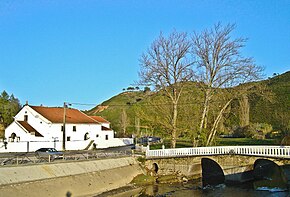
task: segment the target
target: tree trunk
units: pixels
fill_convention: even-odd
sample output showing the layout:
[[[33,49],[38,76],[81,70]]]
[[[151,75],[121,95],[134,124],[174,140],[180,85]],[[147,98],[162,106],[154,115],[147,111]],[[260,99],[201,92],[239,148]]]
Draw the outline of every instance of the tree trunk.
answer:
[[[137,136],[140,136],[140,118],[135,117],[135,131]]]
[[[204,131],[202,130],[207,128],[207,120],[209,108],[209,102],[211,98],[211,90],[209,89],[207,89],[205,93],[205,99],[203,107],[203,111],[201,119],[199,131],[199,135]]]
[[[207,140],[206,146],[210,145],[212,142],[216,133],[218,125],[222,117],[224,112],[229,105],[233,99],[230,99],[224,106],[220,111],[217,117],[214,122],[213,126]]]
[[[244,94],[240,100],[239,98],[240,110],[240,126],[244,127],[245,126],[249,125],[249,114],[250,110],[248,98],[246,94]]]
[[[176,142],[177,126],[177,116],[178,112],[177,107],[177,102],[173,102],[173,110],[172,125],[172,134],[171,147],[174,148],[176,147]]]
[[[121,115],[121,126],[123,133],[124,137],[126,135],[126,131],[128,123],[127,113],[126,112],[124,108]]]

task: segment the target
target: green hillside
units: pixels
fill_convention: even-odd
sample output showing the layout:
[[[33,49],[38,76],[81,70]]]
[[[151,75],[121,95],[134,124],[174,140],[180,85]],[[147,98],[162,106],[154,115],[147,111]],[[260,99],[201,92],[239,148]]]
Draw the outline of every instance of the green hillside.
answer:
[[[252,122],[263,122],[271,124],[275,130],[289,131],[290,127],[290,71],[287,72],[260,82],[267,87],[268,87],[271,92],[273,92],[273,98],[269,99],[270,98],[264,98],[257,96],[252,98],[251,103],[251,109],[250,114]]]
[[[113,128],[117,133],[118,136],[129,136],[132,134],[145,134],[152,135],[167,136],[166,132],[170,129],[165,127],[168,120],[168,112],[171,108],[169,101],[162,92],[139,91],[127,91],[115,96],[90,110],[86,112],[90,115],[100,115],[110,121]],[[254,90],[249,96],[250,116],[249,118],[251,123],[265,123],[272,126],[275,131],[281,131],[284,135],[289,131],[290,123],[290,72],[289,72],[258,82],[250,84],[244,84],[245,86],[249,85],[257,87],[262,85],[267,93],[263,97],[263,92],[258,94]],[[196,83],[188,83],[180,100],[178,121],[179,137],[194,138],[193,134],[198,128],[202,104],[203,100],[202,91]],[[234,128],[240,126],[241,122],[239,115],[240,108],[235,100],[226,113],[219,130],[220,134],[224,134],[231,133]],[[222,102],[220,98],[225,97],[225,93],[221,90],[216,93],[222,95],[212,103],[211,109],[215,110],[219,108]],[[233,91],[239,91],[237,86]],[[209,124],[214,120],[209,119]],[[212,118],[217,114],[213,113]]]
[[[100,115],[111,122],[111,124],[112,128],[116,131],[118,131],[118,135],[121,131],[121,124],[122,114],[126,114],[128,122],[126,135],[130,135],[134,132],[135,128],[134,124],[136,111],[134,105],[139,102],[143,102],[144,98],[148,97],[149,94],[142,91],[132,92],[134,91],[127,91],[129,92],[124,92],[117,95],[90,110],[86,112],[87,114],[92,115]]]

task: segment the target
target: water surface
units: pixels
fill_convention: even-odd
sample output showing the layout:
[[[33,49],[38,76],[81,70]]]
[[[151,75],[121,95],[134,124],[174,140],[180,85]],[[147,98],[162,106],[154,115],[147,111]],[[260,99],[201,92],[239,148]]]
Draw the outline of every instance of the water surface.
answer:
[[[201,182],[191,181],[187,183],[163,184],[158,184],[142,187],[131,189],[127,188],[124,190],[117,190],[113,193],[102,194],[101,196],[124,197],[134,196],[135,197],[149,197],[153,196],[160,197],[165,197],[170,196],[175,197],[205,197],[203,196],[210,197],[286,197],[290,196],[290,192],[280,192],[258,191],[254,190],[251,183],[242,184],[236,185],[225,185],[223,184],[216,187],[204,189],[200,188]]]

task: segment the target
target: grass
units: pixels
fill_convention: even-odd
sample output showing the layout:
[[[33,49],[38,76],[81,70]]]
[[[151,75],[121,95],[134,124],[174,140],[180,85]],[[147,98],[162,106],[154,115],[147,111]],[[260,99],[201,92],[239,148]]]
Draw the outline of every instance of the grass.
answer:
[[[277,139],[260,139],[242,138],[218,138],[216,141],[216,145],[219,146],[230,146],[253,145],[280,145],[280,141]]]
[[[277,139],[260,139],[242,138],[217,138],[216,142],[212,145],[215,146],[236,146],[255,145],[280,145],[280,141]],[[189,140],[178,140],[176,144],[176,148],[181,148],[192,147],[192,142]],[[151,146],[150,144],[150,149],[154,150],[155,149],[160,149],[162,148],[162,144],[152,144]],[[169,139],[165,139],[164,142],[165,148],[170,148],[170,141]]]
[[[164,139],[166,140],[163,140],[163,144],[161,143],[155,144],[150,145],[150,148],[151,150],[160,149],[162,148],[162,146],[164,143],[165,147],[166,148],[170,148],[171,144],[170,140],[168,139]],[[192,147],[192,142],[189,140],[178,140],[176,143],[176,148],[179,148]]]
[[[134,178],[131,183],[132,184],[141,186],[139,185],[146,185],[155,183],[155,178],[153,176],[141,174],[139,175],[138,175],[135,177]]]

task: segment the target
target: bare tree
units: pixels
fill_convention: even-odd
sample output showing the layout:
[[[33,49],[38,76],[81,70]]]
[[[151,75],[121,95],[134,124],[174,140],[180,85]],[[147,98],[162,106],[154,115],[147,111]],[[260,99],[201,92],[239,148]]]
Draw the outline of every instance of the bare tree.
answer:
[[[236,88],[239,92],[240,93],[238,98],[239,108],[238,113],[240,121],[240,125],[238,126],[244,127],[250,124],[250,106],[249,97],[259,97],[271,103],[273,103],[275,99],[274,100],[275,95],[274,94],[265,84],[261,83],[247,83],[249,84],[244,84],[240,85]]]
[[[199,33],[195,32],[192,37],[193,45],[193,49],[192,51],[197,60],[197,73],[196,77],[204,91],[204,98],[203,111],[201,117],[199,131],[201,134],[204,130],[209,131],[206,145],[209,145],[212,141],[216,132],[216,129],[221,119],[223,113],[234,98],[229,98],[228,100],[221,109],[219,114],[215,119],[211,129],[207,128],[208,124],[209,107],[216,91],[221,88],[233,87],[241,83],[243,83],[258,79],[263,69],[255,64],[253,58],[243,57],[240,50],[245,46],[247,39],[241,38],[232,39],[231,34],[236,25],[230,24],[223,26],[219,23],[213,26],[213,28],[205,30]]]
[[[129,124],[129,120],[127,116],[126,110],[124,109],[123,108],[121,115],[120,124],[123,134],[124,137],[126,135],[126,131]]]
[[[246,126],[250,124],[250,109],[248,96],[245,94],[239,99],[240,111],[240,124],[242,127]]]
[[[192,77],[192,67],[193,63],[190,59],[189,54],[191,46],[191,43],[188,39],[186,33],[180,33],[173,31],[167,38],[161,33],[157,39],[153,42],[148,50],[142,56],[140,60],[141,70],[139,73],[140,78],[141,78],[140,82],[147,85],[154,86],[156,90],[160,90],[164,91],[165,95],[170,99],[171,107],[170,114],[171,146],[174,148],[176,144],[176,140],[178,108],[179,99],[182,92],[184,86],[184,82],[190,80]]]
[[[137,136],[140,136],[140,118],[139,117],[135,117],[135,132]]]

